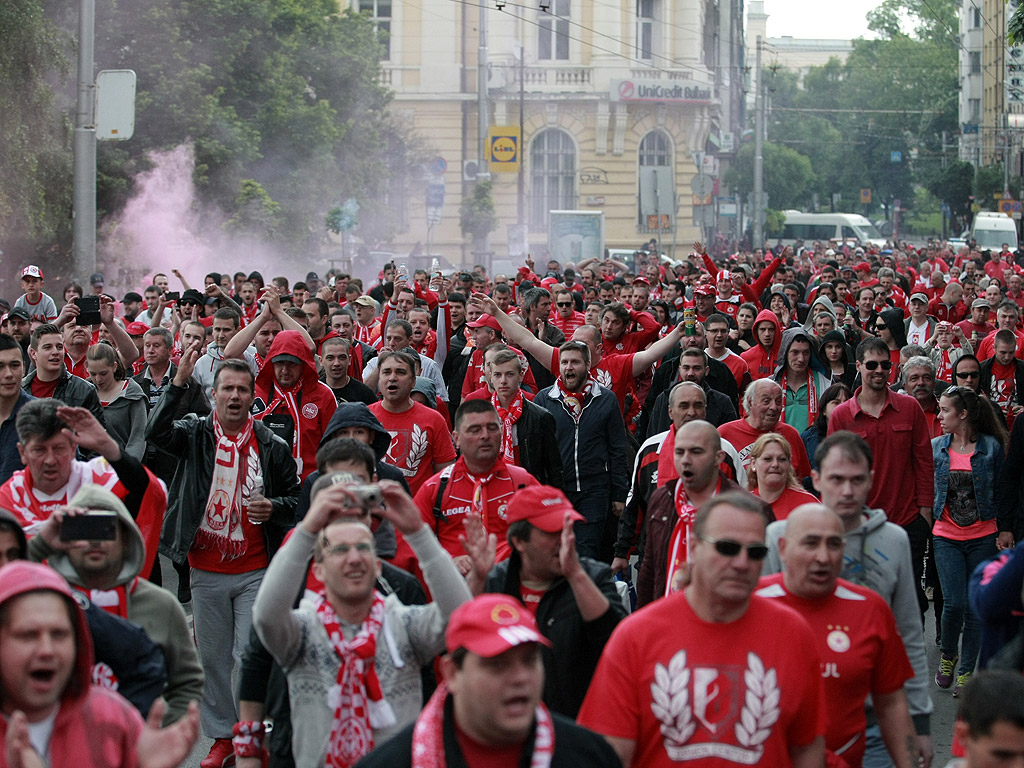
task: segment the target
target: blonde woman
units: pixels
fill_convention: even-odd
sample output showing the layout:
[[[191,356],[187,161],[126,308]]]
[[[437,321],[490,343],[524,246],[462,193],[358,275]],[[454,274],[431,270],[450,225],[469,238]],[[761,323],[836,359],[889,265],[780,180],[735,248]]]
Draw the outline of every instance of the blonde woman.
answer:
[[[778,433],[770,432],[760,436],[752,446],[748,471],[748,486],[751,492],[770,505],[776,520],[785,520],[791,511],[801,504],[818,502],[817,497],[803,490],[796,477],[792,462],[792,450],[786,439]]]

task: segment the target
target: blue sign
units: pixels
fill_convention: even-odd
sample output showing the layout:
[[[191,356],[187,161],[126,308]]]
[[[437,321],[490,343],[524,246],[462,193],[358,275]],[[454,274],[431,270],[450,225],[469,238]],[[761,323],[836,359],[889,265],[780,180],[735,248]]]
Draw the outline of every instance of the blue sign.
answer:
[[[891,162],[898,163],[902,161],[902,153],[899,151],[891,151]]]
[[[426,193],[426,206],[429,208],[442,208],[444,203],[445,188],[443,184],[432,184],[427,186]]]

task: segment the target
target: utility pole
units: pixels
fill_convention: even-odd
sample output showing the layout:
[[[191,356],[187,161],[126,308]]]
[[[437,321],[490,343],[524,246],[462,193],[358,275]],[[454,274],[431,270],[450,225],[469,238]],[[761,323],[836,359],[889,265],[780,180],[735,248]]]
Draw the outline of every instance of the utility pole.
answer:
[[[94,113],[94,71],[95,0],[80,0],[77,102],[73,146],[73,277],[83,280],[96,271],[96,137]]]
[[[764,92],[762,80],[762,39],[759,35],[756,40],[756,58],[755,75],[756,81],[755,104],[755,127],[753,197],[752,204],[753,212],[752,248],[760,248],[764,243],[763,222],[763,139],[765,121],[764,110]]]
[[[523,29],[520,21],[519,68],[519,160],[517,175],[517,223],[521,228],[525,222],[525,184],[524,171],[525,165],[522,155],[522,149],[524,141],[524,88],[525,66],[525,48],[522,42]]]
[[[479,7],[478,85],[478,170],[476,180],[476,184],[489,180],[491,176],[488,169],[487,144],[489,120],[488,91],[487,4],[482,2]],[[485,235],[480,244],[483,251],[476,257],[482,260],[489,251],[489,237]]]

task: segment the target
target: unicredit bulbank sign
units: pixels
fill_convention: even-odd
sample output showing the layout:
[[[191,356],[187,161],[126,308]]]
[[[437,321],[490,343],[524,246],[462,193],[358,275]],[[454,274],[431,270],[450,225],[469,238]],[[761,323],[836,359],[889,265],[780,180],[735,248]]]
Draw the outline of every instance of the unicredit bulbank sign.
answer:
[[[647,101],[681,103],[713,103],[712,88],[690,80],[678,81],[612,80],[611,85],[611,101]]]

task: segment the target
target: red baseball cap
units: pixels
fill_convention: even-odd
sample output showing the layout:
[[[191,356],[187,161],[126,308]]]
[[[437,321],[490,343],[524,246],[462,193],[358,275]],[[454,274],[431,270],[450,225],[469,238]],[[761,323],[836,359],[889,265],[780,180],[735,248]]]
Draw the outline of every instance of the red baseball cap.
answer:
[[[462,647],[483,658],[492,658],[524,643],[539,643],[551,647],[551,642],[540,633],[535,618],[522,604],[510,596],[499,594],[484,594],[460,606],[451,614],[446,631],[446,645],[450,652]]]
[[[551,533],[562,531],[564,514],[569,512],[572,521],[584,521],[586,518],[577,512],[563,492],[551,486],[539,485],[521,489],[515,493],[507,508],[506,518],[509,525],[515,522],[526,521],[540,530]]]
[[[145,323],[137,321],[133,321],[125,326],[126,332],[131,336],[135,336],[144,335],[151,327]]]
[[[468,327],[475,328],[487,327],[494,330],[500,334],[502,330],[500,325],[497,320],[491,315],[484,313],[479,316],[477,320],[467,323]]]
[[[714,286],[706,283],[700,283],[694,286],[693,291],[694,295],[715,296],[716,294],[716,290]]]

